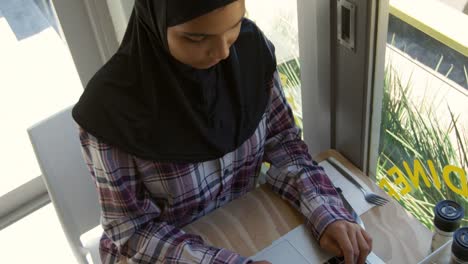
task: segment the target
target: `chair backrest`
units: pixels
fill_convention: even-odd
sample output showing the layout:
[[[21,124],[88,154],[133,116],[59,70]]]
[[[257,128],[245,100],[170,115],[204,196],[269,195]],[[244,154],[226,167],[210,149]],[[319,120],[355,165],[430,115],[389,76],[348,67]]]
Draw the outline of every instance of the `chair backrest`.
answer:
[[[86,263],[85,253],[82,248],[80,240],[80,235],[100,224],[100,211],[98,198],[94,183],[88,170],[84,162],[80,147],[78,129],[71,116],[71,107],[68,108],[29,128],[28,133],[41,169],[44,181],[47,187],[50,196],[67,238],[77,259],[82,263]]]

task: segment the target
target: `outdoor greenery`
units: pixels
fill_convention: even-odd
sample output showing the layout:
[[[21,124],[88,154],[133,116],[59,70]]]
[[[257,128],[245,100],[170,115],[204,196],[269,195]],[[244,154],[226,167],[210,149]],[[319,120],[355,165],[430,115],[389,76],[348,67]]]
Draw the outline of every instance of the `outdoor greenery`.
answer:
[[[300,66],[298,58],[295,58],[291,60],[278,65],[278,70],[281,80],[285,94],[286,98],[292,109],[295,119],[296,124],[302,129],[302,114],[301,93],[300,70]]]
[[[468,197],[456,193],[447,187],[443,179],[443,171],[445,166],[450,165],[463,169],[464,173],[468,174],[468,161],[467,157],[468,143],[467,133],[456,115],[447,107],[449,111],[449,126],[436,118],[436,110],[430,101],[434,98],[425,98],[426,103],[414,105],[408,97],[412,87],[411,82],[403,83],[392,67],[388,66],[385,73],[384,96],[382,103],[382,120],[380,126],[380,142],[378,154],[377,177],[377,184],[384,178],[397,193],[401,193],[402,189],[401,184],[395,184],[395,175],[388,175],[388,170],[396,166],[402,171],[407,182],[411,184],[411,191],[405,195],[401,195],[398,202],[428,228],[433,230],[433,209],[436,203],[445,199],[455,200],[465,208],[465,219],[463,219],[462,226],[468,226]],[[297,33],[291,25],[288,19],[280,19],[274,28],[287,40],[291,41],[290,59],[279,64],[278,68],[286,97],[293,110],[297,125],[302,129],[302,105],[301,98],[300,65],[296,51]],[[422,166],[424,173],[430,182],[429,187],[422,179],[416,187],[407,172],[405,165],[414,173],[414,160]],[[460,176],[452,172],[449,177],[454,186],[462,186],[460,180]],[[465,76],[468,85],[468,75],[466,67],[463,68]],[[452,66],[444,75],[449,76],[453,69]],[[428,163],[429,159],[433,164],[434,172]],[[439,67],[443,58],[443,56],[438,62]],[[434,187],[440,182],[440,188]]]
[[[468,198],[453,192],[444,182],[442,178],[444,165],[453,165],[463,169],[467,174],[468,162],[467,154],[468,146],[468,138],[457,118],[449,108],[450,116],[450,126],[442,125],[435,115],[435,109],[431,108],[430,104],[414,105],[408,97],[409,92],[412,88],[410,82],[404,84],[395,72],[392,66],[388,66],[385,73],[384,96],[382,104],[382,116],[379,152],[377,171],[377,183],[385,177],[395,191],[401,191],[402,186],[394,184],[395,179],[393,175],[388,175],[387,171],[394,166],[400,168],[404,174],[407,181],[412,184],[410,193],[402,196],[398,202],[428,228],[433,230],[433,209],[436,203],[442,200],[447,199],[456,201],[466,209],[462,225],[468,225]],[[287,99],[293,110],[297,124],[302,128],[302,120],[300,86],[300,66],[297,58],[278,65],[278,67]],[[403,163],[406,162],[413,172],[415,159],[419,161],[424,170],[425,174],[431,182],[429,187],[421,182],[416,188],[404,169]],[[441,184],[440,190],[435,187],[435,180],[427,161],[432,160]],[[458,186],[462,184],[458,175],[452,173],[450,177],[454,185]]]
[[[408,92],[412,89],[411,82],[403,83],[390,64],[386,69],[384,89],[384,96],[382,106],[382,116],[379,152],[377,172],[377,182],[385,178],[390,183],[392,188],[398,192],[402,191],[402,186],[394,184],[395,178],[387,173],[390,168],[396,166],[404,172],[405,178],[411,185],[411,192],[401,196],[399,203],[410,212],[428,228],[433,230],[433,209],[436,203],[445,199],[455,200],[465,208],[465,219],[463,219],[462,226],[468,224],[468,198],[454,192],[442,181],[443,167],[447,165],[452,165],[463,169],[466,175],[468,164],[467,154],[468,146],[468,138],[457,118],[449,108],[450,116],[450,126],[444,125],[436,118],[435,111],[430,103],[415,106],[408,97]],[[419,161],[431,183],[429,187],[420,181],[419,186],[414,186],[403,165],[405,161],[414,172],[414,160]],[[460,175],[451,172],[450,177],[455,186],[459,186],[468,184],[460,182]],[[435,166],[436,173],[432,172],[428,164],[428,160],[432,161]],[[440,179],[441,185],[440,189],[435,187],[437,174]]]

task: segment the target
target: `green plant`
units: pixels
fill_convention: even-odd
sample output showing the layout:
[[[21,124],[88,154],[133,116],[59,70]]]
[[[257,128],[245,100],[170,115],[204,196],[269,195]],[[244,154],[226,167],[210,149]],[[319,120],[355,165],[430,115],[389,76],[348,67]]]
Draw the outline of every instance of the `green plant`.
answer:
[[[433,208],[438,201],[445,199],[455,200],[466,209],[462,225],[468,225],[468,198],[455,193],[442,183],[440,190],[434,187],[435,177],[425,161],[430,160],[437,164],[436,169],[438,175],[442,175],[442,166],[453,165],[462,168],[466,174],[468,166],[467,151],[468,139],[458,121],[458,117],[449,109],[450,116],[449,125],[442,125],[434,113],[436,109],[431,106],[432,102],[414,105],[408,96],[411,89],[411,82],[403,83],[390,64],[385,71],[384,95],[382,107],[382,118],[378,161],[377,168],[377,181],[387,179],[393,189],[399,192],[402,187],[394,184],[391,176],[387,175],[387,171],[394,166],[401,167],[405,161],[412,166],[414,160],[420,160],[425,173],[431,182],[429,187],[422,183],[417,187],[412,184],[411,192],[401,197],[400,204],[411,213],[428,228],[433,229]],[[451,180],[459,186],[466,183],[461,183],[459,178],[451,174]],[[411,183],[409,177],[405,174],[407,181]]]
[[[298,58],[295,58],[291,60],[278,65],[278,71],[280,75],[282,83],[286,98],[291,107],[292,108],[296,124],[302,129],[302,112],[301,93],[300,70],[300,66]]]

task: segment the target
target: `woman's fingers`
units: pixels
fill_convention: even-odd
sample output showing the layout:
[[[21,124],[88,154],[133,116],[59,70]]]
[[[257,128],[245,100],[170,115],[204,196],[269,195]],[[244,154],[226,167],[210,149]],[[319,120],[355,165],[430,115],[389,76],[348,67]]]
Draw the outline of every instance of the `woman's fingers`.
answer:
[[[359,252],[360,252],[357,263],[361,264],[365,264],[365,262],[369,253],[371,252],[371,246],[365,238],[363,234],[365,231],[361,229],[356,232],[356,239],[359,246]]]
[[[369,247],[369,252],[371,252],[373,248],[373,241],[371,237],[365,230],[361,229],[361,233],[366,241],[367,241],[367,243]]]
[[[328,252],[334,255],[335,256],[343,256],[342,252],[338,245],[336,241],[331,239],[328,237],[324,237],[324,238],[321,242],[320,246]]]
[[[331,224],[325,231],[320,241],[320,246],[331,253],[337,256],[344,256],[345,264],[352,264],[357,263],[364,264],[368,255],[372,250],[372,239],[366,231],[356,224],[344,221],[338,221]]]
[[[344,231],[340,234],[342,235],[335,236],[338,243],[339,247],[341,250],[345,260],[345,264],[354,264],[354,248],[353,244],[350,239],[349,235],[346,229],[347,228],[346,226]],[[343,234],[348,234],[348,235],[343,236]]]
[[[351,263],[356,263],[357,259],[358,260],[360,253],[360,247],[359,242],[357,238],[357,232],[359,232],[355,227],[354,225],[348,227],[348,236],[353,247],[353,262]]]

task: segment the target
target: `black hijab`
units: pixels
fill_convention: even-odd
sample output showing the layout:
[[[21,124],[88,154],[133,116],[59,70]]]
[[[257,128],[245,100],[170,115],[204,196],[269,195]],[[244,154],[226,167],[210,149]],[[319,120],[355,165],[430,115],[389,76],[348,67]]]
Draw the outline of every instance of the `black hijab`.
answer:
[[[176,0],[136,0],[126,33],[118,51],[91,79],[79,101],[73,109],[73,117],[78,124],[88,132],[100,139],[140,158],[158,161],[187,162],[199,162],[218,158],[238,147],[253,134],[266,109],[268,102],[270,85],[276,66],[273,46],[253,22],[244,18],[242,22],[240,35],[230,49],[230,56],[211,68],[204,70],[198,70],[177,61],[170,55],[167,42],[167,27],[183,23],[221,7],[231,3],[236,0],[208,0],[198,1]]]

